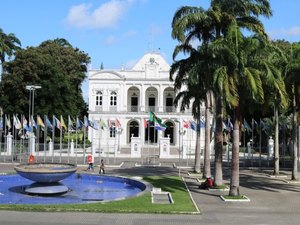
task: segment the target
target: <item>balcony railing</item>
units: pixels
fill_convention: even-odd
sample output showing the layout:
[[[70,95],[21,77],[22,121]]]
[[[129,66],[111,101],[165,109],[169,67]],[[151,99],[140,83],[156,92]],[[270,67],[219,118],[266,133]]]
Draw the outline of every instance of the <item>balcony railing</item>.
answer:
[[[140,112],[141,111],[139,106],[128,106],[128,110],[127,108],[128,112]]]
[[[147,106],[146,108],[146,112],[151,112],[149,111],[156,112],[158,111],[158,107],[156,106]]]
[[[117,112],[117,106],[110,106],[109,109],[110,112]]]
[[[103,106],[95,106],[95,111],[103,111]]]
[[[176,108],[173,106],[165,106],[164,111],[168,113],[175,112],[176,112]]]

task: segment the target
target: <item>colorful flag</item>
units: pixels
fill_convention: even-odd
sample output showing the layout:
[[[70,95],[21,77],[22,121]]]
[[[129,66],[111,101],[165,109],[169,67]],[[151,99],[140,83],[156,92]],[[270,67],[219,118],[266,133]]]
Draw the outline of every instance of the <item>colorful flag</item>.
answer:
[[[161,125],[162,124],[162,120],[155,115],[151,110],[149,116],[149,121],[154,122],[156,121],[157,122]]]
[[[53,125],[59,129],[60,131],[62,127],[61,124],[61,123],[53,114],[53,120],[54,124]]]
[[[163,124],[161,124],[156,121],[154,123],[154,127],[156,130],[165,131],[166,130],[166,126]]]
[[[29,120],[29,125],[32,127],[36,128],[37,126],[37,125],[32,115]]]
[[[183,127],[187,129],[190,128],[190,122],[188,121],[183,120]]]
[[[117,128],[121,128],[121,124],[119,120],[117,118],[115,121],[115,124]]]
[[[22,125],[18,117],[14,115],[13,116],[13,123],[15,127],[15,128],[19,130],[20,129],[22,129]]]
[[[226,129],[228,132],[232,132],[230,131],[233,130],[233,124],[231,122],[230,118],[227,119]]]
[[[5,114],[5,125],[9,130],[11,127],[11,123],[9,115],[8,114],[8,118]]]
[[[43,121],[39,115],[37,117],[37,125],[42,126],[40,127],[45,127],[44,123],[43,122]]]
[[[144,128],[147,128],[148,126],[148,122],[144,117]]]
[[[68,116],[68,129],[69,131],[73,131],[74,130],[73,123],[71,116]]]
[[[67,129],[67,127],[64,121],[62,116],[61,115],[61,120],[60,121],[61,127],[65,129],[66,131]]]
[[[76,123],[76,127],[77,129],[81,129],[83,124],[83,123],[77,116]]]
[[[0,130],[3,130],[3,126],[4,128],[3,123],[3,119],[1,115],[0,120]]]
[[[250,132],[248,131],[252,131],[251,127],[250,127],[245,118],[244,118],[243,122],[243,126],[245,130],[245,131]]]
[[[103,131],[105,127],[106,129],[107,127],[107,126],[105,122],[101,119],[100,120],[100,126]]]
[[[50,121],[46,115],[46,123],[47,129],[48,127],[51,132],[53,129],[53,127]]]
[[[195,121],[190,121],[190,128],[195,131],[197,131],[197,125]]]

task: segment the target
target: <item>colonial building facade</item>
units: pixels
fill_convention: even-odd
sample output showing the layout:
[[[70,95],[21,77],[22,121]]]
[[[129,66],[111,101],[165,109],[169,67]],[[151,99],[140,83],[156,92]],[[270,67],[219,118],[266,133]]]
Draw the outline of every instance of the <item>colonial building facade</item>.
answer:
[[[182,149],[184,155],[195,151],[196,132],[188,128],[184,127],[184,123],[193,119],[192,115],[190,111],[180,112],[179,108],[174,107],[173,102],[176,94],[174,91],[173,83],[169,79],[169,75],[170,67],[161,55],[156,53],[147,53],[141,58],[133,68],[129,70],[123,69],[118,70],[94,69],[89,69],[89,120],[98,122],[102,128],[97,130],[94,129],[89,131],[89,138],[93,144],[94,152],[114,152],[117,154],[122,154],[122,149],[127,149],[130,155],[131,144],[133,140],[138,140],[143,149],[148,148],[158,148],[159,144],[162,139],[169,144],[171,150],[175,150]],[[167,127],[165,131],[157,131],[152,124],[148,122],[150,111],[156,114]]]

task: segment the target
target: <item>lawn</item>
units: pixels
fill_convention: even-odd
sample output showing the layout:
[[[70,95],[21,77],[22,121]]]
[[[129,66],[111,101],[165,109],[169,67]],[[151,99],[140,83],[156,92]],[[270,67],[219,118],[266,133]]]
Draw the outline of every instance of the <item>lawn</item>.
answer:
[[[184,213],[188,214],[191,213],[196,213],[197,211],[191,199],[183,181],[178,177],[168,177],[151,176],[147,177],[144,177],[143,180],[150,183],[155,187],[160,188],[164,191],[170,192],[174,201],[174,204],[151,204],[151,193],[146,193],[140,196],[123,200],[101,203],[77,204],[49,205],[0,205],[0,210],[7,210],[30,211],[60,211],[58,212],[67,211],[90,212],[98,212],[121,213],[175,213],[173,214]]]

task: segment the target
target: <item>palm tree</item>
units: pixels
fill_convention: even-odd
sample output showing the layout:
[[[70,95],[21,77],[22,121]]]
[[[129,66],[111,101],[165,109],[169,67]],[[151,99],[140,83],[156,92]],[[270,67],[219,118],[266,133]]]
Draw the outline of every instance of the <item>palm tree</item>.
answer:
[[[297,163],[298,159],[297,136],[297,124],[299,124],[299,118],[300,96],[300,80],[299,76],[300,70],[300,62],[299,64],[300,56],[300,44],[296,42],[296,44],[291,45],[290,51],[287,55],[288,59],[288,63],[285,65],[284,69],[285,73],[286,83],[289,88],[288,88],[291,92],[292,97],[293,119],[292,137],[293,147],[293,159],[292,180],[297,180],[298,178],[298,170]],[[296,111],[298,108],[298,112]]]
[[[11,57],[14,53],[14,52],[20,48],[21,44],[20,40],[12,33],[7,34],[3,32],[3,31],[0,27],[0,60],[1,64],[2,74],[5,72],[5,65],[4,67],[5,62],[5,58],[6,56]],[[1,81],[1,76],[0,79]]]
[[[180,101],[181,103],[181,112],[190,107],[191,100],[193,101],[192,106],[192,113],[197,122],[197,135],[195,155],[195,161],[194,172],[200,173],[200,156],[201,151],[200,147],[200,126],[201,106],[201,102],[203,102],[205,94],[204,84],[203,79],[203,75],[199,69],[202,66],[199,66],[199,59],[202,58],[201,51],[196,50],[192,46],[183,44],[181,45],[177,45],[174,51],[173,58],[175,59],[178,53],[182,51],[189,52],[190,56],[186,59],[182,59],[174,62],[171,66],[170,75],[170,80],[173,80],[173,76],[176,75],[174,83],[174,88],[179,92],[174,100],[174,105],[177,107]],[[182,90],[183,85],[186,85],[186,90]]]

